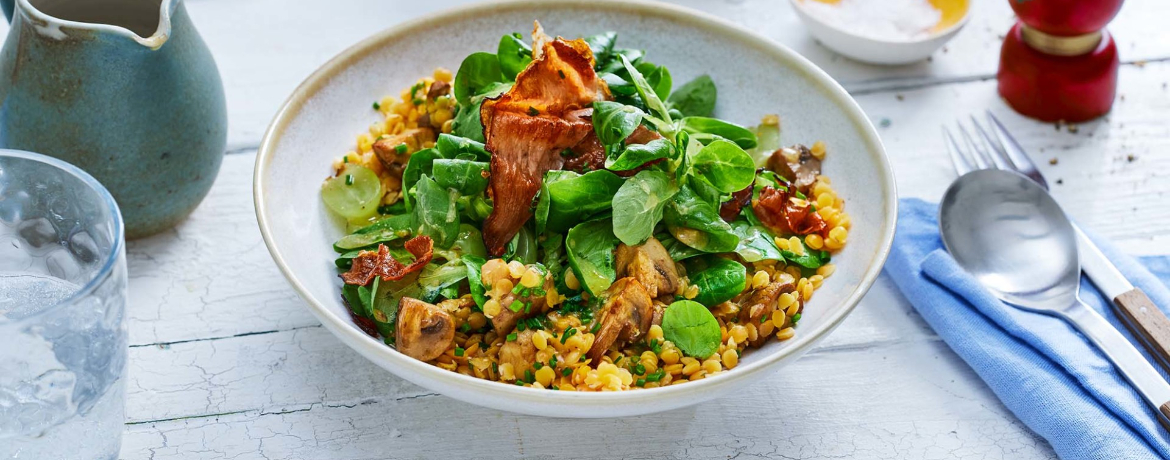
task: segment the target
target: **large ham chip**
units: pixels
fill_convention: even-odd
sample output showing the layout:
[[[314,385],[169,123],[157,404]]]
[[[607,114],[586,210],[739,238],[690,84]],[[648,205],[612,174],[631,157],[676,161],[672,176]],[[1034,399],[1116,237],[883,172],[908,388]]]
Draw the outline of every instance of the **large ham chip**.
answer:
[[[539,191],[543,176],[547,171],[563,168],[561,152],[580,144],[593,129],[589,116],[592,102],[609,98],[608,88],[593,70],[594,58],[586,41],[557,39],[553,40],[537,40],[536,59],[518,75],[512,89],[495,99],[485,99],[481,109],[487,151],[492,153],[490,185],[494,209],[484,223],[483,236],[489,252],[496,257],[502,255],[507,244],[531,216],[533,201]],[[536,36],[543,36],[538,24]]]

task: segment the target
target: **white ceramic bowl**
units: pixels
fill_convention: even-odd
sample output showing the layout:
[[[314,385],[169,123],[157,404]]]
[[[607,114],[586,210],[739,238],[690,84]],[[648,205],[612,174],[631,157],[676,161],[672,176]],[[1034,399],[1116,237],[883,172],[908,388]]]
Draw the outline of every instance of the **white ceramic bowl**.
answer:
[[[255,207],[263,237],[277,265],[322,323],[346,344],[380,366],[411,382],[460,400],[507,411],[561,417],[607,417],[649,413],[700,403],[761,379],[807,351],[843,320],[878,277],[893,238],[897,204],[894,178],[877,133],[857,104],[828,75],[794,52],[725,21],[663,3],[580,0],[538,1],[525,0],[465,7],[402,24],[360,42],[324,65],[297,88],[274,119],[259,149],[254,180]],[[735,369],[697,382],[654,389],[603,393],[561,392],[526,388],[463,376],[410,358],[359,331],[341,301],[331,242],[344,235],[343,225],[322,206],[318,185],[330,173],[330,161],[353,147],[355,136],[376,119],[369,102],[399,91],[440,65],[454,70],[469,52],[495,49],[501,34],[530,31],[533,19],[539,19],[550,34],[574,37],[610,30],[619,31],[619,46],[646,49],[650,60],[668,66],[677,82],[684,82],[708,72],[719,86],[718,117],[754,125],[765,114],[780,113],[785,143],[825,141],[830,148],[824,171],[847,202],[854,226],[846,249],[834,258],[838,268],[806,308],[796,337],[747,352]]]
[[[937,0],[933,2],[944,12],[940,26],[925,38],[901,41],[878,39],[857,34],[838,25],[828,23],[807,11],[804,4],[815,0],[789,0],[811,35],[828,48],[855,60],[880,65],[895,65],[906,64],[924,60],[955,36],[968,21],[970,8],[967,0]]]

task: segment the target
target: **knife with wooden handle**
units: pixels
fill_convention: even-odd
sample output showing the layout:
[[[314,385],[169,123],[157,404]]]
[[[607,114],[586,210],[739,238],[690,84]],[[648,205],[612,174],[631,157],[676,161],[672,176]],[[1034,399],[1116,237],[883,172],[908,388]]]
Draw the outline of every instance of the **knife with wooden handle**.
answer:
[[[1134,336],[1138,338],[1149,352],[1167,372],[1170,372],[1170,320],[1146,295],[1141,289],[1135,288],[1113,264],[1080,229],[1076,227],[1082,269],[1098,289],[1113,302],[1117,313]]]

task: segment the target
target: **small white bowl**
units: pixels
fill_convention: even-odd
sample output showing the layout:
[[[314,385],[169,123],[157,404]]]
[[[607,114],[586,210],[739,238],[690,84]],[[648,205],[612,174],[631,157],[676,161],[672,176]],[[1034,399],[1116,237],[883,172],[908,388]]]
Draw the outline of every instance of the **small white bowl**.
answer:
[[[943,17],[933,31],[925,38],[904,40],[900,41],[875,38],[858,34],[827,22],[805,10],[804,2],[819,0],[790,0],[793,7],[813,37],[827,47],[850,58],[867,63],[883,65],[895,65],[906,64],[924,60],[951,39],[968,21],[970,14],[970,3],[966,0],[930,0],[936,7],[943,11]]]

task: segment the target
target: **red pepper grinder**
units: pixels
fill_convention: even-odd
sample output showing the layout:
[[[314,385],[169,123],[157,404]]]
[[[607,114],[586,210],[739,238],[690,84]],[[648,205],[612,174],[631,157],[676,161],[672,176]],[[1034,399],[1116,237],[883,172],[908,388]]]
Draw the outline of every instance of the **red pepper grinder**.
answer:
[[[998,73],[998,92],[1014,109],[1023,115],[1045,121],[1079,122],[1102,116],[1110,110],[1115,96],[1119,63],[1115,42],[1104,28],[1120,9],[1123,0],[1008,0],[1019,19],[1004,39]]]

